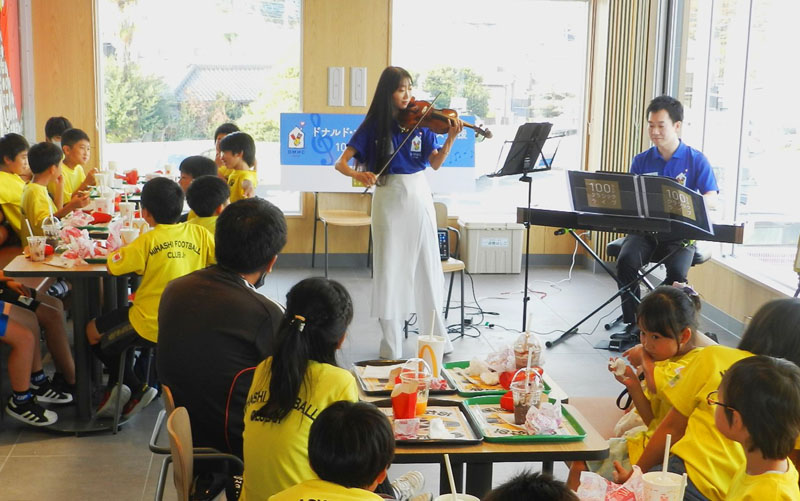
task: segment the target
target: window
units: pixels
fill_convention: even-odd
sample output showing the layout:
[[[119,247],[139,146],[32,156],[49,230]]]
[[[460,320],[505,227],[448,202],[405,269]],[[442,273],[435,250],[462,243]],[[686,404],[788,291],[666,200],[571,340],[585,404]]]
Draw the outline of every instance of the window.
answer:
[[[515,214],[516,206],[526,204],[527,186],[515,177],[490,179],[485,175],[497,170],[510,145],[503,142],[513,140],[518,127],[523,123],[548,121],[554,124],[551,134],[564,137],[549,140],[544,152],[550,157],[558,144],[555,166],[562,169],[580,169],[582,148],[589,5],[588,1],[499,0],[491,4],[478,0],[406,0],[393,2],[392,47],[392,64],[404,67],[414,76],[414,94],[416,98],[429,100],[441,92],[435,107],[455,109],[459,114],[473,115],[478,125],[483,124],[491,130],[495,137],[475,143],[476,194],[438,194],[437,198],[446,198],[451,212],[461,215],[471,212],[494,212],[507,216]],[[541,189],[535,194],[538,203],[557,205],[566,200],[566,186],[562,191]],[[537,186],[542,186],[547,178],[557,181],[564,179],[563,173],[537,173]]]
[[[259,178],[258,195],[274,200],[286,213],[299,212],[300,194],[275,192],[280,184],[278,133],[280,112],[299,111],[300,80],[301,0],[98,0],[103,83],[104,161],[115,161],[121,170],[137,168],[141,174],[162,169],[168,164],[176,168],[183,158],[197,154],[214,155],[213,131],[223,122],[233,122],[256,139]]]
[[[800,71],[784,59],[776,56],[794,44],[793,35],[796,28],[792,22],[800,13],[800,5],[776,0],[718,0],[711,2],[702,0],[688,0],[684,2],[689,18],[687,48],[680,92],[686,109],[683,137],[686,142],[704,151],[712,164],[720,186],[723,218],[746,223],[744,245],[733,246],[729,252],[735,257],[737,267],[793,289],[797,279],[793,266],[800,229],[800,207],[797,203],[797,188],[800,183],[800,103],[795,97],[794,83]]]

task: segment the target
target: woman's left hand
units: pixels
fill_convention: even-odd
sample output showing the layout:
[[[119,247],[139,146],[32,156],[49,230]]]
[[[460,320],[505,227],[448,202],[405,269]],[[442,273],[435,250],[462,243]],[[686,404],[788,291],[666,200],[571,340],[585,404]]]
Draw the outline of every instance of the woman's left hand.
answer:
[[[448,138],[454,138],[459,134],[460,134],[463,129],[463,124],[460,120],[456,120],[450,119],[450,126],[448,130]]]

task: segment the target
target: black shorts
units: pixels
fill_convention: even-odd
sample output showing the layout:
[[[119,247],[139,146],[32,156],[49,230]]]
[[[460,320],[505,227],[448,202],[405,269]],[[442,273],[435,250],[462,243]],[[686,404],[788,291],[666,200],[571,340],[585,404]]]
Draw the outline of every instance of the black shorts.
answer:
[[[35,311],[41,303],[35,299],[36,295],[36,289],[30,289],[31,295],[29,296],[21,295],[12,289],[8,288],[4,282],[0,282],[0,300],[4,301],[31,311]]]
[[[130,306],[115,309],[115,310],[96,318],[95,323],[97,329],[101,336],[101,349],[106,352],[111,351],[120,351],[137,342],[142,339],[131,324],[129,320],[129,314]]]

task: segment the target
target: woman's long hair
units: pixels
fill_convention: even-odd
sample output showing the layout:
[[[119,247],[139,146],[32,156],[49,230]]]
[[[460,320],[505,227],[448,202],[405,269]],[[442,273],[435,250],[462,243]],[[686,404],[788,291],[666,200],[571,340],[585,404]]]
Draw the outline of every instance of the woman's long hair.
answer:
[[[254,414],[266,421],[279,422],[286,417],[294,406],[304,380],[307,386],[311,383],[306,377],[309,360],[336,366],[335,353],[353,317],[352,299],[346,289],[338,282],[320,277],[301,280],[288,292],[286,309],[278,332],[276,345],[272,360],[268,401]]]
[[[366,170],[377,174],[384,165],[393,152],[392,135],[395,119],[393,113],[394,109],[393,94],[400,86],[403,80],[407,79],[410,83],[414,82],[409,72],[402,68],[394,66],[386,67],[380,77],[370,106],[363,122],[359,128],[370,127],[375,131],[375,140],[367,154],[364,164]]]

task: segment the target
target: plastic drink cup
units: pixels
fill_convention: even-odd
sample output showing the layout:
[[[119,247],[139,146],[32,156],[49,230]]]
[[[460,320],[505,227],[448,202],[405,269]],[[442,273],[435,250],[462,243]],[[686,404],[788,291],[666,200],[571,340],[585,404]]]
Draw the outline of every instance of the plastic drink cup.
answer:
[[[432,375],[437,378],[441,372],[445,342],[445,338],[440,336],[420,336],[418,339],[418,357],[423,359],[431,368]]]
[[[403,383],[417,384],[417,390],[416,407],[415,416],[423,415],[427,409],[428,399],[431,379],[432,379],[430,375],[423,372],[401,372],[400,376],[402,384]]]
[[[28,236],[28,242],[31,260],[40,262],[45,260],[45,253],[46,237],[44,236]]]
[[[114,197],[104,197],[106,196],[95,199],[95,205],[97,211],[109,214],[114,214]]]
[[[133,202],[119,202],[119,211],[123,221],[126,224],[134,219],[134,216],[136,208],[136,204]]]
[[[109,186],[109,173],[105,172],[95,172],[95,178],[97,186],[101,188]]]
[[[139,229],[135,227],[125,227],[120,230],[120,236],[124,245],[128,245],[136,239],[139,235]]]
[[[644,486],[644,501],[679,501],[683,499],[685,484],[684,476],[676,473],[656,471],[643,474],[642,478]]]
[[[522,380],[512,382],[510,387],[512,394],[515,420],[515,424],[520,425],[524,424],[529,410],[532,405],[538,407],[541,397],[542,390],[539,384],[534,381],[528,382]]]

